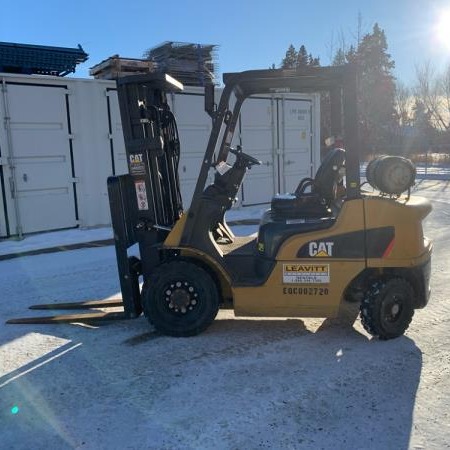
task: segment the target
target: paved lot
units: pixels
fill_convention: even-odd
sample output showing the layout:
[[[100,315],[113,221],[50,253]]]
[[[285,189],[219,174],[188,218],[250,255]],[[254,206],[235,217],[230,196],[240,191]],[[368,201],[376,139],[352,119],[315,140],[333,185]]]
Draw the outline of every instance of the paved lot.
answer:
[[[116,297],[119,291],[113,248],[103,247],[24,257],[0,262],[0,447],[15,449],[73,448],[88,449],[357,449],[440,449],[449,447],[450,437],[450,283],[449,257],[450,251],[450,199],[448,183],[424,181],[418,185],[420,193],[433,201],[434,211],[426,223],[426,233],[435,240],[431,302],[427,308],[417,312],[405,337],[385,342],[370,339],[357,322],[353,328],[322,320],[256,320],[236,319],[228,312],[221,312],[213,325],[202,335],[187,339],[175,339],[156,335],[143,318],[93,327],[74,325],[4,325],[3,320],[28,314],[27,306],[35,303]]]

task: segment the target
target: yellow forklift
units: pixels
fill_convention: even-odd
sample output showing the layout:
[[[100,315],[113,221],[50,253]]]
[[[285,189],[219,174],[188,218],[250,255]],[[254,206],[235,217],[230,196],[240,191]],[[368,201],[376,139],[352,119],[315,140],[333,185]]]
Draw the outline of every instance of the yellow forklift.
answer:
[[[219,103],[215,103],[213,85],[205,87],[205,109],[211,117],[213,125],[189,210],[183,208],[178,171],[180,144],[175,118],[169,107],[167,93],[182,90],[184,86],[166,74],[152,74],[127,77],[118,81],[118,94],[130,174],[108,178],[108,186],[124,313],[112,317],[133,318],[144,314],[158,332],[173,336],[191,336],[200,333],[212,323],[220,307],[233,308],[235,316],[335,318],[347,303],[359,302],[362,325],[370,334],[381,339],[395,338],[403,334],[410,324],[415,309],[424,307],[428,303],[432,245],[423,235],[422,220],[432,211],[428,200],[410,195],[416,171],[406,158],[380,157],[369,164],[366,177],[373,190],[365,192],[361,188],[355,72],[351,66],[309,68],[298,70],[260,70],[223,74],[224,86]],[[247,170],[262,163],[238,146],[231,147],[242,104],[252,96],[325,91],[329,93],[331,105],[331,127],[333,134],[344,136],[346,149],[333,148],[327,153],[314,177],[300,180],[295,192],[269,198],[270,208],[262,215],[257,234],[236,237],[226,222],[225,214],[233,206]],[[93,320],[111,318],[111,313],[43,318],[13,319],[10,323],[25,323]],[[84,302],[81,307],[117,306],[114,302]],[[75,304],[34,306],[55,309],[79,307]],[[137,243],[140,257],[129,256],[129,249]],[[215,171],[213,184],[206,185],[211,170]]]

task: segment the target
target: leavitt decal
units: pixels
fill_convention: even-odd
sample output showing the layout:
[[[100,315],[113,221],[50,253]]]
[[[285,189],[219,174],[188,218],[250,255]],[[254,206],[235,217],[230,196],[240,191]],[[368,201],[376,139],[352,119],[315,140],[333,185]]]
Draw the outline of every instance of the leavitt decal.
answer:
[[[322,284],[330,282],[330,269],[329,264],[283,264],[283,284]]]

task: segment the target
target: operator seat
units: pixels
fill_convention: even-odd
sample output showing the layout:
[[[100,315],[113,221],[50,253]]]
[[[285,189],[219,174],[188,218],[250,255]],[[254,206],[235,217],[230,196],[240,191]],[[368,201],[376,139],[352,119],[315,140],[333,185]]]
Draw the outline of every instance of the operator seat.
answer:
[[[256,263],[257,273],[263,272],[265,261],[273,261],[277,254],[280,247],[285,240],[298,234],[330,228],[336,221],[335,207],[338,187],[342,180],[343,175],[340,169],[344,167],[345,161],[345,151],[339,147],[329,151],[318,170],[314,179],[310,178],[302,179],[294,193],[275,196],[272,200],[271,208],[263,214],[260,223],[257,240],[257,250],[260,257]],[[309,188],[310,192],[304,192]]]
[[[272,214],[280,218],[316,218],[329,217],[332,213],[331,208],[336,200],[338,187],[342,181],[343,175],[340,169],[344,167],[345,163],[345,150],[341,148],[334,148],[328,152],[316,173],[314,179],[310,178],[305,178],[301,180],[294,193],[286,194],[279,194],[273,197],[271,204]],[[309,192],[305,191],[310,188]]]

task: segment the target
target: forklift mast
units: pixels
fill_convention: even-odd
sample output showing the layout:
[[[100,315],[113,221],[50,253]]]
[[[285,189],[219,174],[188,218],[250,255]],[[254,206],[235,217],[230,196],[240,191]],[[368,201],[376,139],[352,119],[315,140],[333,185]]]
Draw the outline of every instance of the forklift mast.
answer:
[[[158,244],[163,242],[183,211],[178,169],[180,153],[180,143],[176,122],[167,100],[167,93],[183,91],[183,85],[167,74],[157,73],[122,78],[117,83],[119,103],[129,174],[108,177],[108,190],[117,261],[125,313],[134,318],[141,313],[140,297],[138,277],[142,274],[145,278],[159,262]],[[137,242],[140,254],[146,256],[139,259],[128,255],[128,249]]]
[[[143,226],[164,230],[173,226],[180,216],[183,210],[178,173],[178,165],[180,153],[180,144],[176,122],[167,102],[167,91],[182,90],[183,85],[165,73],[139,76],[126,77],[118,81],[118,94],[129,173],[133,180],[135,186],[138,214]]]

